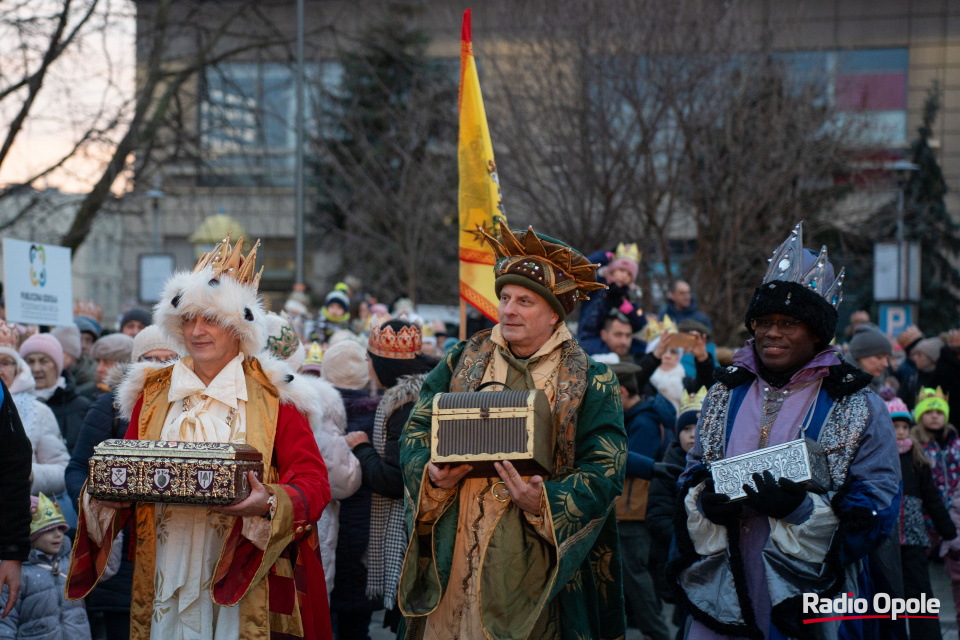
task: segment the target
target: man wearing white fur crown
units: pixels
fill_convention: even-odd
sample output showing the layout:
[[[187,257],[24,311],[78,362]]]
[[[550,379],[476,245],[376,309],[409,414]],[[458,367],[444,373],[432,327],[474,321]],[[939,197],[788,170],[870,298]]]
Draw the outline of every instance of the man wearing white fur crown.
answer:
[[[131,638],[211,639],[332,638],[323,572],[313,526],[331,497],[327,473],[305,415],[314,410],[312,393],[283,362],[262,349],[266,341],[266,314],[256,292],[260,275],[255,273],[256,247],[242,260],[242,237],[232,249],[228,238],[202,257],[192,273],[177,273],[167,282],[161,302],[154,308],[154,322],[190,355],[161,369],[154,363],[141,363],[130,372],[117,393],[122,412],[131,419],[126,439],[245,443],[262,452],[266,482],[262,484],[250,473],[251,495],[236,505],[219,508],[142,502],[133,504],[98,501],[83,492],[77,534],[66,589],[68,599],[82,599],[100,580],[117,533],[132,519],[135,524],[136,555],[131,614]]]

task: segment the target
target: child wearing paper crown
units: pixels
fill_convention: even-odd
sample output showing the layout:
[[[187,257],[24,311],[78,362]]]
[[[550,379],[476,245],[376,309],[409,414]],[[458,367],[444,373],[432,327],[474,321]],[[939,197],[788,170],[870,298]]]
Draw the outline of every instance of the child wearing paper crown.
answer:
[[[950,509],[960,481],[960,438],[954,426],[949,423],[950,411],[948,401],[939,386],[935,389],[923,388],[918,395],[914,411],[914,416],[917,423],[911,431],[911,435],[922,447],[923,453],[929,460],[932,474],[943,504]],[[951,588],[957,611],[960,613],[960,554],[951,553],[944,555],[944,563],[947,574],[951,581]],[[929,523],[928,530],[935,547],[941,540]]]
[[[21,589],[18,601],[9,615],[0,621],[0,638],[51,640],[86,640],[92,637],[83,601],[68,601],[63,598],[71,547],[69,538],[65,537],[68,526],[58,505],[41,493],[38,497],[31,497],[31,538],[32,549],[28,560],[23,565],[21,571]],[[6,605],[7,591],[0,594],[0,610]]]
[[[909,436],[912,418],[908,409],[902,400],[896,397],[892,389],[886,388],[880,391],[886,402],[896,432],[903,486],[903,494],[898,529],[905,598],[920,598],[922,593],[929,597],[933,594],[928,566],[927,551],[931,542],[926,528],[931,524],[944,540],[956,540],[957,530],[942,501],[932,474],[929,461],[923,453],[920,444]],[[909,622],[911,638],[941,638],[940,622],[935,619],[911,618]]]

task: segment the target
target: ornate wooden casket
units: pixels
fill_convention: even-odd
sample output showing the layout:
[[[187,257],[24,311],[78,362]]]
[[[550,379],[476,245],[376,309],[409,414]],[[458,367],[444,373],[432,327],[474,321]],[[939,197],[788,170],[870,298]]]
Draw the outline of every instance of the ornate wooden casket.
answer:
[[[804,486],[806,490],[816,493],[825,493],[831,489],[832,482],[826,457],[819,443],[809,438],[805,438],[763,448],[756,451],[713,462],[710,466],[715,492],[727,495],[734,501],[747,497],[743,489],[744,483],[756,488],[752,478],[752,474],[770,471],[775,479],[786,478]]]
[[[433,401],[431,460],[435,465],[466,464],[473,466],[471,477],[497,477],[494,461],[510,461],[522,475],[547,475],[553,470],[555,442],[551,407],[544,391],[509,390],[503,391],[448,393],[437,394]]]
[[[108,439],[94,448],[94,454],[89,461],[88,495],[102,500],[177,503],[205,505],[227,505],[242,501],[250,494],[247,471],[255,471],[259,480],[263,479],[262,454],[249,444]]]

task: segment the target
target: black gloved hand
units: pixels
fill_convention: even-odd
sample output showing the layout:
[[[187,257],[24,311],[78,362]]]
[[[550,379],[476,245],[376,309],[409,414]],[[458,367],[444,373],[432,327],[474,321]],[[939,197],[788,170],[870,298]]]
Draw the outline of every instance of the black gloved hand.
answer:
[[[700,509],[704,516],[715,524],[723,526],[737,526],[742,507],[742,502],[731,502],[728,495],[715,493],[713,479],[708,477],[704,490],[699,494]]]
[[[745,503],[758,513],[776,519],[783,519],[800,506],[806,496],[806,492],[801,486],[786,478],[775,480],[770,471],[764,471],[762,476],[758,473],[753,474],[752,478],[757,488],[755,491],[749,484],[744,484],[744,491],[748,494]]]
[[[653,464],[651,475],[654,477],[669,480],[676,480],[683,471],[685,467],[661,461]]]
[[[855,506],[844,510],[842,516],[842,520],[845,524],[847,530],[853,532],[867,531],[871,529],[875,526],[878,516],[876,510],[861,506]]]

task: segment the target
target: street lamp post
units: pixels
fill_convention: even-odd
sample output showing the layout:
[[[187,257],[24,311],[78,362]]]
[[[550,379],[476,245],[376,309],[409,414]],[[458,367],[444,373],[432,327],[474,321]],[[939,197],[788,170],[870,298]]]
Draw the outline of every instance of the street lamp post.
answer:
[[[893,165],[893,171],[897,180],[898,190],[896,231],[897,249],[897,301],[903,301],[907,293],[908,281],[907,272],[909,261],[904,259],[904,239],[905,189],[909,181],[911,172],[919,170],[919,166],[905,160],[898,160]]]
[[[154,179],[154,188],[150,190],[146,193],[146,197],[152,200],[153,225],[152,242],[153,245],[152,250],[155,254],[160,252],[160,227],[159,223],[160,215],[160,201],[165,197],[165,193],[160,189],[161,183],[160,175],[156,175]]]

